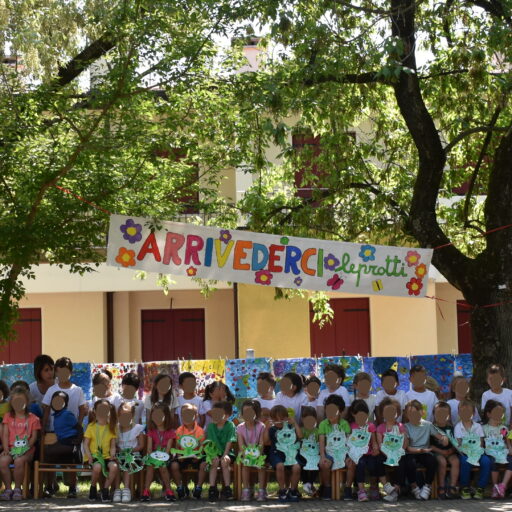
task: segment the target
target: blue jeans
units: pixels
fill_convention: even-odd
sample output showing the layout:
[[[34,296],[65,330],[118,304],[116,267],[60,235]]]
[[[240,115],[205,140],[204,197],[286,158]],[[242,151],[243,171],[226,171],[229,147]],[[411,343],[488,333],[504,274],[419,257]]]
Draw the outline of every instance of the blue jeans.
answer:
[[[483,454],[480,458],[479,462],[480,464],[478,475],[477,487],[484,488],[488,485],[491,473],[492,461],[487,455]],[[468,487],[471,480],[471,470],[474,466],[468,463],[467,456],[461,454],[459,457],[460,459],[460,475],[459,479],[461,487]]]

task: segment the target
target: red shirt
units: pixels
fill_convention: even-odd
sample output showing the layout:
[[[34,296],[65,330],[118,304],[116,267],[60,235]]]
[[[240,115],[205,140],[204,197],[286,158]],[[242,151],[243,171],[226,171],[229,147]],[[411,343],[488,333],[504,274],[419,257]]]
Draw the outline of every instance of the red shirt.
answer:
[[[152,446],[153,451],[160,449],[162,451],[166,451],[167,444],[170,439],[176,439],[176,434],[174,429],[164,430],[165,431],[160,431],[156,429],[152,429],[147,432],[147,434],[152,440]]]

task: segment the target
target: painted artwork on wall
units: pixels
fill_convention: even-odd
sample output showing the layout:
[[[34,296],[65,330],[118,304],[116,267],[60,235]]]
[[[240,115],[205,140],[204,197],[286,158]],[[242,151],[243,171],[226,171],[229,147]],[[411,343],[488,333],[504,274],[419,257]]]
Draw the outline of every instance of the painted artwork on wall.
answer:
[[[185,372],[191,372],[196,376],[197,382],[196,392],[202,394],[207,385],[215,381],[224,381],[225,375],[225,365],[226,361],[223,359],[212,359],[210,360],[183,360],[179,361],[180,373]]]
[[[432,377],[436,380],[440,387],[441,393],[449,393],[451,381],[454,373],[454,363],[455,359],[452,354],[440,354],[438,355],[429,355],[411,356],[411,366],[417,365],[421,365],[425,367],[427,372],[427,375]]]
[[[251,359],[242,359],[228,360],[226,367],[226,384],[234,395],[238,398],[252,398],[257,396],[257,375],[262,372],[272,372],[271,361],[269,358],[253,358]]]
[[[365,357],[363,360],[364,371],[368,373],[372,378],[372,393],[376,393],[381,387],[381,375],[390,368],[396,371],[399,377],[399,384],[398,389],[402,390],[407,392],[410,388],[409,374],[410,366],[410,361],[409,357]]]
[[[324,367],[328,364],[335,364],[340,365],[345,369],[346,377],[343,384],[351,393],[353,390],[353,379],[356,373],[362,371],[363,365],[362,357],[358,356],[335,356],[331,357],[323,357],[317,359],[318,371],[318,376],[322,382],[321,388],[325,390],[324,377]]]

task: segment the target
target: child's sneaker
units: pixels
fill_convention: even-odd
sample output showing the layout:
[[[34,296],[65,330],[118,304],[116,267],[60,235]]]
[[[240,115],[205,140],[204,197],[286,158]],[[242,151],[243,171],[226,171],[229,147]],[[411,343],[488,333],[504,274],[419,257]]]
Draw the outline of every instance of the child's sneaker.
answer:
[[[201,499],[202,491],[202,487],[197,485],[196,485],[193,492],[193,498],[197,500],[199,500]]]
[[[376,501],[381,499],[381,496],[378,488],[372,487],[371,487],[369,491],[369,499],[372,501]]]
[[[249,488],[245,488],[242,490],[241,497],[241,501],[243,502],[247,502],[251,501],[251,491]]]
[[[257,495],[256,501],[261,502],[263,502],[267,500],[267,493],[266,489],[259,489]]]
[[[165,492],[165,500],[168,501],[176,501],[176,497],[173,491],[169,489]]]
[[[220,496],[221,500],[223,500],[228,501],[233,500],[234,496],[233,497],[233,492],[230,486],[224,486],[222,490],[221,491]]]
[[[121,489],[115,489],[113,496],[112,502],[117,503],[121,502],[122,495],[121,493]]]
[[[97,487],[92,485],[90,486],[89,497],[89,501],[96,501],[98,498]]]
[[[392,483],[387,482],[383,487],[384,490],[386,494],[383,498],[384,501],[388,503],[396,503],[398,498],[398,492],[396,487],[391,484]]]
[[[484,495],[484,489],[479,487],[479,488],[476,489],[474,493],[473,498],[479,500],[483,499]]]
[[[301,496],[298,490],[296,489],[289,489],[287,495],[287,497],[288,501],[293,502],[297,502],[300,500]]]
[[[278,496],[279,501],[283,501],[281,502],[287,501],[287,489],[279,489]]]
[[[500,494],[498,484],[495,484],[492,489],[491,497],[492,499],[496,499],[500,498]]]
[[[13,489],[12,500],[17,501],[23,500],[22,499],[22,493],[21,489],[17,488]]]
[[[413,495],[416,500],[421,500],[421,489],[417,486],[413,488],[411,488],[411,491]]]
[[[430,485],[426,484],[421,488],[420,493],[420,498],[425,501],[427,501],[429,498],[431,493],[431,489]]]
[[[208,493],[208,501],[210,502],[214,502],[218,500],[219,496],[219,492],[216,486],[210,486]]]
[[[446,499],[452,500],[450,499],[456,499],[460,497],[457,487],[451,486],[446,489]]]
[[[352,501],[353,499],[352,492],[352,488],[350,487],[345,486],[344,491],[343,501]]]
[[[326,501],[330,501],[332,498],[332,488],[330,487],[325,486],[322,490],[322,500]]]
[[[502,483],[501,483],[497,485],[499,494],[499,498],[503,499],[504,497],[505,499],[506,490],[505,485]]]
[[[110,494],[109,489],[105,488],[102,488],[101,491],[101,501],[104,503],[111,502]]]
[[[69,486],[67,497],[69,499],[76,499],[77,497],[77,493],[76,486]]]
[[[127,503],[131,502],[132,497],[130,488],[124,488],[121,492],[121,502],[123,503]]]
[[[182,500],[183,499],[184,499],[187,494],[185,489],[183,485],[177,487],[177,491],[178,499]]]
[[[151,499],[151,497],[149,489],[144,489],[141,496],[140,501],[145,502],[149,502]]]
[[[3,493],[0,495],[0,499],[3,501],[9,501],[12,499],[13,491],[10,489],[5,489]]]
[[[368,496],[365,490],[364,489],[360,489],[357,494],[358,502],[368,502],[369,500]]]
[[[466,500],[471,499],[472,497],[471,490],[469,487],[465,487],[461,489],[460,495],[461,499]]]
[[[309,482],[303,484],[303,489],[304,493],[310,496],[314,495],[314,492],[312,484]]]

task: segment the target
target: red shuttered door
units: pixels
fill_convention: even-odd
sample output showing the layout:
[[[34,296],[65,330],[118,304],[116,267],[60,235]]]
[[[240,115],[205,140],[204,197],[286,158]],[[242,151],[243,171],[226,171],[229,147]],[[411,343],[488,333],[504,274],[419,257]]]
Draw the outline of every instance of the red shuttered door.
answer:
[[[175,360],[181,357],[188,359],[205,359],[205,351],[204,309],[178,309],[174,310],[145,310],[141,312],[142,328],[142,361],[158,361]]]
[[[32,363],[35,357],[40,354],[42,350],[41,331],[41,308],[23,308],[19,310],[19,318],[15,328],[17,335],[16,340],[11,342],[0,351],[0,362],[9,363]]]
[[[365,356],[371,353],[369,298],[352,298],[350,299],[331,299],[330,304],[334,311],[334,318],[331,324],[327,324],[321,329],[312,321],[314,312],[310,311],[310,324],[311,356],[323,356],[355,355],[359,354]]]

